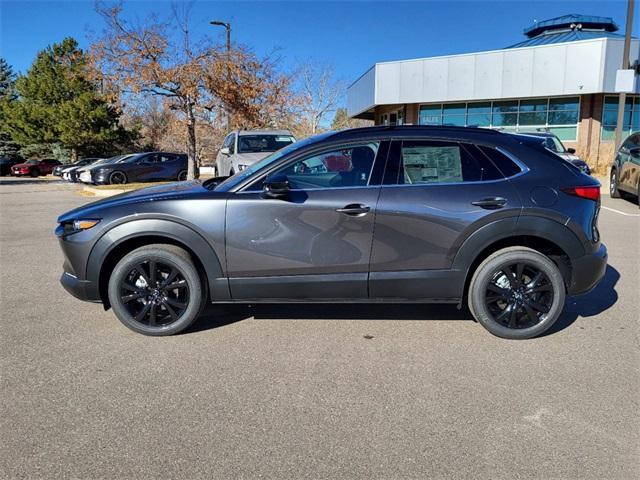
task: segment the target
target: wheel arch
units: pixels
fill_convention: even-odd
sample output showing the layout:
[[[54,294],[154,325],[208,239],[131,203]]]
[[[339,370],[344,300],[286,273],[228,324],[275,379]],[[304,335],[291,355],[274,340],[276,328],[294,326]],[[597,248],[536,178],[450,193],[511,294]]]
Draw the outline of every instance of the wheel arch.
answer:
[[[551,258],[558,267],[563,277],[566,288],[571,284],[572,260],[585,254],[584,246],[571,230],[557,221],[540,217],[524,216],[517,219],[504,219],[485,226],[477,231],[466,240],[458,251],[453,262],[453,268],[463,272],[465,281],[464,285],[463,298],[466,298],[471,277],[480,263],[494,252],[507,247],[520,246],[531,248]]]
[[[87,279],[94,279],[105,308],[109,307],[107,288],[110,273],[121,258],[133,249],[150,244],[171,244],[182,248],[191,255],[208,286],[208,292],[211,299],[230,299],[227,279],[224,275],[221,263],[214,249],[200,234],[186,226],[169,220],[153,219],[140,219],[121,224],[110,230],[98,240],[92,249],[87,264]]]

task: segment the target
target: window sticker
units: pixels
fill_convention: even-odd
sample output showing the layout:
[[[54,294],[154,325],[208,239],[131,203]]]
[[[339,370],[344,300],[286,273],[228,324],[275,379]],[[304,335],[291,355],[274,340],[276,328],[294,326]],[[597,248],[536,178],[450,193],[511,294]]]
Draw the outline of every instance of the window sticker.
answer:
[[[409,183],[438,183],[463,182],[461,166],[460,150],[458,146],[446,146],[440,147],[426,146],[424,147],[409,147],[403,148],[403,161],[405,173],[405,177]]]

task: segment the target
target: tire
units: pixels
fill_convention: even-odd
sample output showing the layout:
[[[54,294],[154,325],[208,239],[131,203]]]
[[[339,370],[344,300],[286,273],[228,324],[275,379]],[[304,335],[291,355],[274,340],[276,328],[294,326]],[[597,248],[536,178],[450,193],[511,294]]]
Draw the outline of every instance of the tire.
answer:
[[[177,177],[177,181],[186,181],[187,179],[187,170],[183,170],[179,172]]]
[[[35,178],[40,176],[40,171],[37,169],[32,169],[29,174],[30,174],[30,176]]]
[[[109,184],[126,184],[128,181],[127,177],[125,173],[121,171],[113,171],[109,176]]]
[[[479,265],[475,271],[469,286],[468,301],[469,307],[475,319],[492,334],[505,339],[530,339],[543,333],[555,323],[562,311],[565,299],[565,285],[561,272],[551,259],[537,251],[524,247],[508,247],[492,254]],[[508,281],[507,273],[512,275]]]
[[[610,195],[611,198],[619,198],[621,197],[621,193],[618,188],[618,184],[617,171],[615,168],[611,170],[610,177],[610,181],[609,185]]]
[[[127,254],[118,262],[110,276],[108,287],[108,297],[114,312],[120,321],[131,330],[148,336],[164,336],[176,334],[188,328],[200,314],[206,303],[207,296],[205,283],[189,254],[181,248],[172,245],[155,244],[141,247]],[[155,281],[159,286],[150,287],[149,283],[154,282],[154,275],[150,268],[154,264],[156,268]],[[169,282],[169,286],[176,285],[174,289],[166,288],[162,290],[162,282]],[[177,275],[169,279],[175,270]],[[135,316],[141,316],[137,321]]]

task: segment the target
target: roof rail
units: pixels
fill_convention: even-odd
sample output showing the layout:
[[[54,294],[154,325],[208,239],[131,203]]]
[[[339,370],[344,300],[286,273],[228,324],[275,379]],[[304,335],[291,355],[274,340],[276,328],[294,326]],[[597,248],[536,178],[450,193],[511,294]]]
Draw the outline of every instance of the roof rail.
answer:
[[[337,134],[344,132],[354,133],[355,132],[371,132],[378,131],[401,130],[427,130],[436,131],[440,130],[447,131],[454,131],[467,132],[471,131],[492,134],[498,134],[502,133],[494,129],[475,126],[459,126],[437,125],[375,125],[377,126],[360,127],[342,130],[334,132]]]

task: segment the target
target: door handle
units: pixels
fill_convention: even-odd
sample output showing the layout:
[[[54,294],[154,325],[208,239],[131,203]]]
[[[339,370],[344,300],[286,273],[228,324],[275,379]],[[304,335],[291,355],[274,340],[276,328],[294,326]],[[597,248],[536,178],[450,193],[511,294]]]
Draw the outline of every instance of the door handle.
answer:
[[[336,212],[341,213],[352,216],[362,216],[366,214],[370,211],[370,207],[362,204],[349,204],[342,208],[336,209]]]
[[[478,206],[482,208],[489,209],[496,209],[504,207],[507,203],[507,199],[500,197],[489,197],[476,201],[471,202],[472,205]]]

